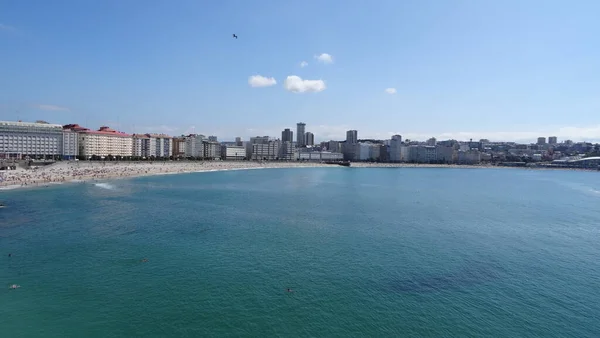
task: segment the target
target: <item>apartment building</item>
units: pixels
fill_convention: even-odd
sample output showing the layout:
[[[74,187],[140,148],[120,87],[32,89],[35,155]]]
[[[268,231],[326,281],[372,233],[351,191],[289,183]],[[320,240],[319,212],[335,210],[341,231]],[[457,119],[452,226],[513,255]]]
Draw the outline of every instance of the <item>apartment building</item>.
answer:
[[[185,137],[174,137],[172,140],[172,156],[177,157],[185,157],[185,149],[186,141]]]
[[[89,158],[96,156],[105,157],[110,155],[112,156],[129,157],[133,156],[133,140],[132,135],[117,131],[105,126],[100,127],[99,130],[92,130],[80,126],[76,124],[65,125],[63,129],[68,129],[78,133],[78,137],[79,155]]]
[[[17,121],[19,122],[0,121],[0,158],[17,158],[19,159],[28,157],[35,158],[44,157],[42,158],[62,156],[64,150],[63,147],[64,142],[63,127],[57,124],[51,124],[41,121],[33,123]]]
[[[234,145],[222,145],[221,148],[221,159],[226,160],[242,160],[246,158],[246,150],[247,149],[242,146]]]

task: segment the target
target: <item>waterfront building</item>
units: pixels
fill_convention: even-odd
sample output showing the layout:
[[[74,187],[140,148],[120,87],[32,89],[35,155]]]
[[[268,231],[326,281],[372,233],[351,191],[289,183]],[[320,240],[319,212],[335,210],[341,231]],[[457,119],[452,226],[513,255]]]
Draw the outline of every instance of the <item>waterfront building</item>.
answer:
[[[338,152],[338,153],[334,152],[324,151],[309,151],[307,152],[298,152],[296,159],[302,161],[339,161],[343,160],[343,154]]]
[[[185,157],[185,152],[186,138],[184,137],[174,137],[172,140],[172,156],[177,157]]]
[[[150,156],[149,153],[149,138],[147,135],[143,134],[135,134],[131,137],[133,138],[132,143],[132,156],[136,157],[147,158]]]
[[[79,154],[79,150],[78,133],[70,129],[63,129],[62,156],[63,160],[72,160],[76,159]]]
[[[188,157],[200,158],[204,158],[204,150],[203,141],[206,137],[204,135],[196,134],[191,134],[185,137],[185,156]]]
[[[107,126],[100,127],[99,130],[93,130],[82,127],[76,124],[70,124],[63,127],[77,132],[78,136],[79,155],[90,159],[93,156],[105,157],[109,156],[122,157],[131,157],[133,153],[133,140],[132,135],[111,129]]]
[[[17,121],[19,122],[0,121],[0,158],[17,158],[19,159],[28,157],[35,158],[45,158],[62,156],[63,150],[64,135],[62,126],[58,124],[51,124],[40,121],[34,123]]]
[[[470,150],[468,151],[459,151],[458,154],[458,163],[461,164],[479,164],[481,160],[481,153],[477,150]]]
[[[393,135],[390,141],[389,152],[389,161],[392,162],[402,162],[401,150],[402,148],[402,140],[401,135]]]
[[[383,162],[389,162],[389,145],[385,144],[379,144],[379,156],[378,161]]]
[[[279,140],[274,140],[264,143],[256,143],[252,144],[252,148],[251,159],[254,160],[275,160],[279,159],[281,143]]]
[[[215,141],[205,140],[203,142],[203,158],[208,159],[213,159],[220,158],[221,156],[221,147],[219,143]]]
[[[236,137],[235,140],[236,145],[239,146],[243,146],[243,143],[241,137]]]
[[[300,123],[297,123],[297,142],[296,140],[297,147],[302,147],[306,145],[305,140],[305,128],[306,124],[302,122],[298,122]]]
[[[293,142],[289,141],[283,141],[285,142],[281,142],[281,145],[279,151],[279,156],[278,156],[280,160],[293,160],[295,157],[294,151]]]
[[[314,144],[314,134],[311,132],[306,132],[305,135],[305,141],[304,145],[309,146],[313,146]]]
[[[288,128],[286,128],[282,133],[281,141],[284,142],[288,142],[292,143],[293,141],[293,131],[292,131]]]
[[[168,158],[173,154],[172,143],[172,137],[164,134],[134,134],[132,142],[133,144],[132,156],[147,158]]]
[[[336,153],[341,153],[341,145],[339,141],[335,141],[331,140],[327,143],[326,147],[328,151]]]
[[[354,144],[358,143],[358,137],[357,130],[350,130],[346,132],[346,143]]]
[[[439,143],[436,147],[436,160],[437,162],[447,164],[456,162],[456,152],[453,146],[447,146],[439,145]]]
[[[221,158],[224,160],[242,160],[246,158],[246,150],[244,146],[232,145],[222,145],[221,148]]]

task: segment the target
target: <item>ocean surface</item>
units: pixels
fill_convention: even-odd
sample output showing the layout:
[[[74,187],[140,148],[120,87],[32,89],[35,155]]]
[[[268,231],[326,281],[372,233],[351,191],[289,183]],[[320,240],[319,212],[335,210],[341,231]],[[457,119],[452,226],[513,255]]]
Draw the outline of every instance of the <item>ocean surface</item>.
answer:
[[[441,337],[600,337],[600,172],[524,170],[516,169],[356,168],[328,168],[272,169],[170,175],[0,192],[0,200],[8,206],[0,211],[0,336],[7,337]],[[11,284],[21,285],[20,289],[8,289]]]

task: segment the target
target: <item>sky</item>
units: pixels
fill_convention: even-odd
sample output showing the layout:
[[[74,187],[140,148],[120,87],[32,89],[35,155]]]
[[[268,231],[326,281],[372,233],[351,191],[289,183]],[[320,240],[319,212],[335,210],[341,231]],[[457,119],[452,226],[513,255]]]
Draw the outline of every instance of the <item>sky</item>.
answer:
[[[396,0],[256,1],[55,0],[0,0],[0,120],[46,121],[59,124],[76,123],[94,130],[104,125],[127,132],[181,134],[192,132],[219,136],[220,140],[261,135],[280,137],[282,128],[296,129],[296,122],[304,122],[317,141],[345,138],[345,130],[358,129],[359,138],[388,138],[395,133],[411,139],[480,139],[532,142],[539,136],[555,136],[576,141],[600,142],[600,1],[510,0]]]

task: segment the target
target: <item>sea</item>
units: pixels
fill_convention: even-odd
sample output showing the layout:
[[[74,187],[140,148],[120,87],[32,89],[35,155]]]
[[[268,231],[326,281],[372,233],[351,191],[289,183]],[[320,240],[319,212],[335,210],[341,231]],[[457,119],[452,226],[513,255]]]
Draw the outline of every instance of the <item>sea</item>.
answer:
[[[6,205],[0,212],[0,337],[24,337],[600,337],[600,173],[555,170],[431,168],[359,168],[333,167],[247,170],[183,174],[68,184],[44,188],[1,191],[0,201]]]

